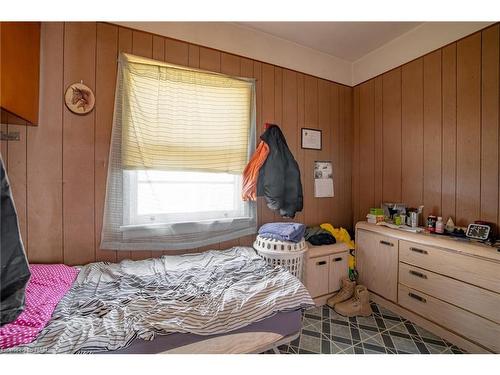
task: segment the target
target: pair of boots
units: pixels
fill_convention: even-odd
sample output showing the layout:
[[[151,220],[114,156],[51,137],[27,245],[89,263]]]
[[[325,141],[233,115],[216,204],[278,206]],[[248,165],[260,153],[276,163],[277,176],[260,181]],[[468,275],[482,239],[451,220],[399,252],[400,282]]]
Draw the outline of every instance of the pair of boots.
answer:
[[[370,316],[372,312],[369,300],[369,293],[366,287],[362,285],[356,285],[356,281],[352,281],[347,277],[342,280],[342,288],[337,294],[328,299],[327,304],[335,310],[338,314],[349,317],[358,316]]]

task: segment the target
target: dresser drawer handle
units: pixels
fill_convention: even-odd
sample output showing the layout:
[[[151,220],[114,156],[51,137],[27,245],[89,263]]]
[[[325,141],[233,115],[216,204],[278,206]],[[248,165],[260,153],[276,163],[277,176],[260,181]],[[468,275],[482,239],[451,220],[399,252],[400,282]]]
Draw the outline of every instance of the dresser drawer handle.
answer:
[[[338,262],[343,260],[343,258],[341,257],[336,257],[338,258],[334,258],[333,261],[334,262]]]
[[[324,265],[328,263],[325,261],[320,261],[315,264],[319,266]]]
[[[392,246],[390,247],[394,246],[394,244],[390,242],[382,240],[381,239],[380,244],[381,244],[389,246]]]
[[[427,254],[429,253],[425,250],[413,247],[410,247],[410,250],[414,252],[416,252],[422,254]]]
[[[408,293],[409,297],[413,298],[421,302],[426,303],[426,299],[420,296],[410,292]]]
[[[413,275],[423,279],[427,279],[427,275],[424,274],[420,272],[412,270],[410,270],[409,273]]]

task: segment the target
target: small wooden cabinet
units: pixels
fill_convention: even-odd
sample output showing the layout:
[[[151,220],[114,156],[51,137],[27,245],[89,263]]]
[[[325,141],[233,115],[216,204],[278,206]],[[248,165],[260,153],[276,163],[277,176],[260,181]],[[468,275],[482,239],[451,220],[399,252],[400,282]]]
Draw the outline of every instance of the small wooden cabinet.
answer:
[[[40,22],[0,22],[0,107],[4,110],[9,112],[33,125],[38,125],[39,95],[40,45],[40,32],[41,26]]]
[[[370,290],[394,302],[397,302],[398,274],[398,241],[391,238],[367,231],[362,230],[358,230],[356,238],[356,264],[359,275],[359,284],[363,284]]]
[[[306,254],[304,274],[304,284],[315,301],[316,305],[321,305],[335,292],[341,288],[341,278],[348,276],[348,247],[343,243],[331,245],[317,246],[309,245],[309,249]]]

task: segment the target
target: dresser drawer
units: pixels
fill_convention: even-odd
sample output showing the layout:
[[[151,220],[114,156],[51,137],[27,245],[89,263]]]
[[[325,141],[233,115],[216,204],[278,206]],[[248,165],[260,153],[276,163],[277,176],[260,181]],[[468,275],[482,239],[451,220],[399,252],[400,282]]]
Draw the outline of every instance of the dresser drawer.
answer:
[[[462,254],[451,250],[444,250],[430,246],[420,244],[402,240],[399,240],[399,257],[400,261],[444,275],[459,279],[468,283],[500,293],[500,263]]]
[[[471,313],[458,307],[449,304],[426,294],[399,284],[398,293],[398,301],[400,305],[430,320],[491,350],[497,353],[500,352],[500,325]]]
[[[484,289],[429,271],[403,263],[399,263],[399,283],[427,294],[499,323],[500,323],[500,294]]]

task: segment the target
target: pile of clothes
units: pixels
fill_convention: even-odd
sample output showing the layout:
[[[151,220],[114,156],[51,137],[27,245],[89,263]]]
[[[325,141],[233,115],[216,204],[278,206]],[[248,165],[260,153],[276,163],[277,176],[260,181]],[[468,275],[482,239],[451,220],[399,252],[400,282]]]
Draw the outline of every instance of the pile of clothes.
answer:
[[[291,222],[276,222],[262,225],[259,230],[258,233],[260,237],[273,239],[281,241],[298,242],[302,240],[304,236],[306,230],[306,226],[304,224]]]
[[[335,244],[336,240],[334,236],[328,231],[324,229],[319,226],[315,226],[313,227],[307,227],[305,235],[305,240],[315,246]]]
[[[300,212],[303,207],[303,196],[300,175],[300,171],[297,163],[288,147],[284,136],[278,126],[273,124],[266,124],[267,128],[265,132],[260,136],[261,140],[254,154],[247,165],[243,173],[242,194],[243,201],[255,201],[259,195],[265,197],[268,208],[279,213],[283,217],[294,218],[296,212]]]

